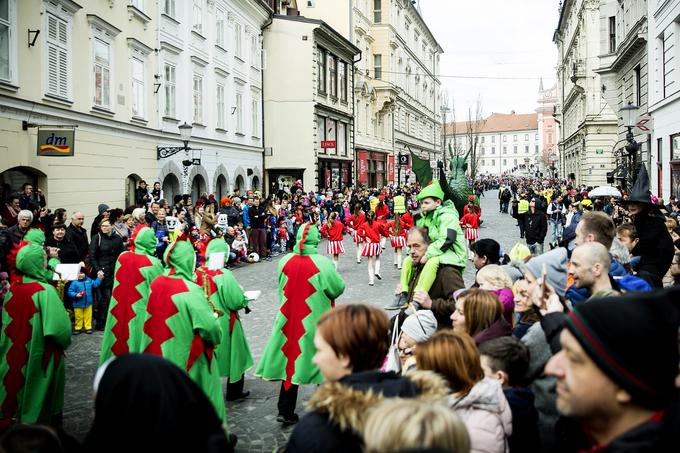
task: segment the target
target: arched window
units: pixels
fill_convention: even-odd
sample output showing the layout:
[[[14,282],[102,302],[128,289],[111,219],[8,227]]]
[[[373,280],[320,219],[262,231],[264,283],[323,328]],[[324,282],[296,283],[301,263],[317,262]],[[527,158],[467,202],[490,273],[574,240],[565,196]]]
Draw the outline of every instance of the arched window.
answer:
[[[256,176],[255,175],[252,179],[252,183],[251,187],[253,191],[257,191],[260,190],[260,181],[258,177]]]
[[[238,190],[242,192],[245,188],[245,185],[243,177],[240,175],[238,175],[235,180],[234,189],[234,190]]]
[[[228,193],[227,181],[224,175],[220,174],[217,179],[216,181],[215,188],[215,195],[218,200],[227,195]]]
[[[0,192],[5,199],[9,194],[21,192],[22,185],[25,183],[31,183],[35,192],[37,188],[40,188],[43,194],[47,195],[47,182],[46,175],[37,169],[31,167],[17,166],[0,173],[0,185],[2,189]],[[6,200],[0,200],[0,202],[4,202]]]
[[[198,174],[193,177],[191,186],[191,190],[192,200],[197,200],[200,196],[206,192],[206,184],[205,180],[202,175]]]
[[[173,200],[175,195],[181,195],[180,184],[178,177],[172,173],[168,173],[165,177],[162,183],[162,188],[164,197],[168,202],[171,206],[173,204]]]
[[[136,174],[131,174],[127,176],[125,184],[125,207],[132,206],[136,204],[135,196],[135,192],[138,182],[142,179]]]

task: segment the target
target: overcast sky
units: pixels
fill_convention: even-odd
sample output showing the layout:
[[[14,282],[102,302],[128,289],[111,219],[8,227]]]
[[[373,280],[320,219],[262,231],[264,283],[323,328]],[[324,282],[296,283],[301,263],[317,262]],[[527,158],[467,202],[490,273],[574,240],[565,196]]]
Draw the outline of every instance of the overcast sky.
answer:
[[[539,78],[543,77],[546,90],[556,82],[555,70],[557,51],[552,39],[558,18],[558,0],[421,0],[421,8],[424,19],[444,51],[441,60],[440,78],[443,90],[447,90],[450,98],[454,98],[458,121],[467,120],[467,106],[475,103],[477,96],[481,97],[485,117],[493,112],[509,113],[512,109],[519,113],[530,113],[536,109]],[[533,78],[529,80],[480,79],[476,77],[508,77]],[[472,79],[455,78],[446,76],[472,76]]]

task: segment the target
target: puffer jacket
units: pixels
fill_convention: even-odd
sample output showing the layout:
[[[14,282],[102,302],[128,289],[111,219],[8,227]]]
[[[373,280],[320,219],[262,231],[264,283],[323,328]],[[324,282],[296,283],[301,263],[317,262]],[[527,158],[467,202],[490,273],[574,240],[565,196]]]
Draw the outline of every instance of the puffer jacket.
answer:
[[[508,452],[508,439],[512,432],[512,416],[510,408],[499,381],[488,378],[484,378],[476,384],[461,400],[452,395],[449,398],[449,405],[461,418],[467,429],[470,436],[472,453],[501,453]]]
[[[448,392],[446,381],[434,372],[421,370],[408,372],[405,377],[392,372],[383,373],[376,371],[363,372],[350,374],[335,382],[324,382],[306,404],[309,411],[296,426],[286,446],[285,452],[362,452],[362,434],[370,408],[374,407],[386,398],[408,398],[417,397],[434,401],[439,400],[444,401]]]

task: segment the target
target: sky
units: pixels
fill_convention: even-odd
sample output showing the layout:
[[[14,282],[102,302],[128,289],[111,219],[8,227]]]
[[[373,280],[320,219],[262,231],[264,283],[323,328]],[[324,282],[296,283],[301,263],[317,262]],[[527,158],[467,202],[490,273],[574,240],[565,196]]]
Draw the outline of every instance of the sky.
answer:
[[[456,121],[467,120],[468,105],[474,108],[477,98],[481,99],[483,115],[487,116],[493,112],[504,113],[532,113],[537,107],[539,78],[543,77],[545,89],[551,87],[556,81],[557,50],[552,38],[559,17],[557,0],[420,0],[422,15],[434,36],[444,50],[441,60],[440,77],[443,91],[448,93],[450,105],[452,98],[456,113]],[[492,79],[496,77],[525,78],[529,80],[514,80]],[[456,78],[447,76],[461,76],[473,78]]]

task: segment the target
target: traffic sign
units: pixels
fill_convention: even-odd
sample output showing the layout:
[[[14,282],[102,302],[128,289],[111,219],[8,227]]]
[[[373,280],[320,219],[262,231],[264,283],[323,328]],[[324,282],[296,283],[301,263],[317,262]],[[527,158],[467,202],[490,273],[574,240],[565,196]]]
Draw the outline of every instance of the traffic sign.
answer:
[[[635,132],[645,134],[652,134],[653,130],[653,120],[651,116],[647,115],[643,115],[638,118],[635,125]]]

